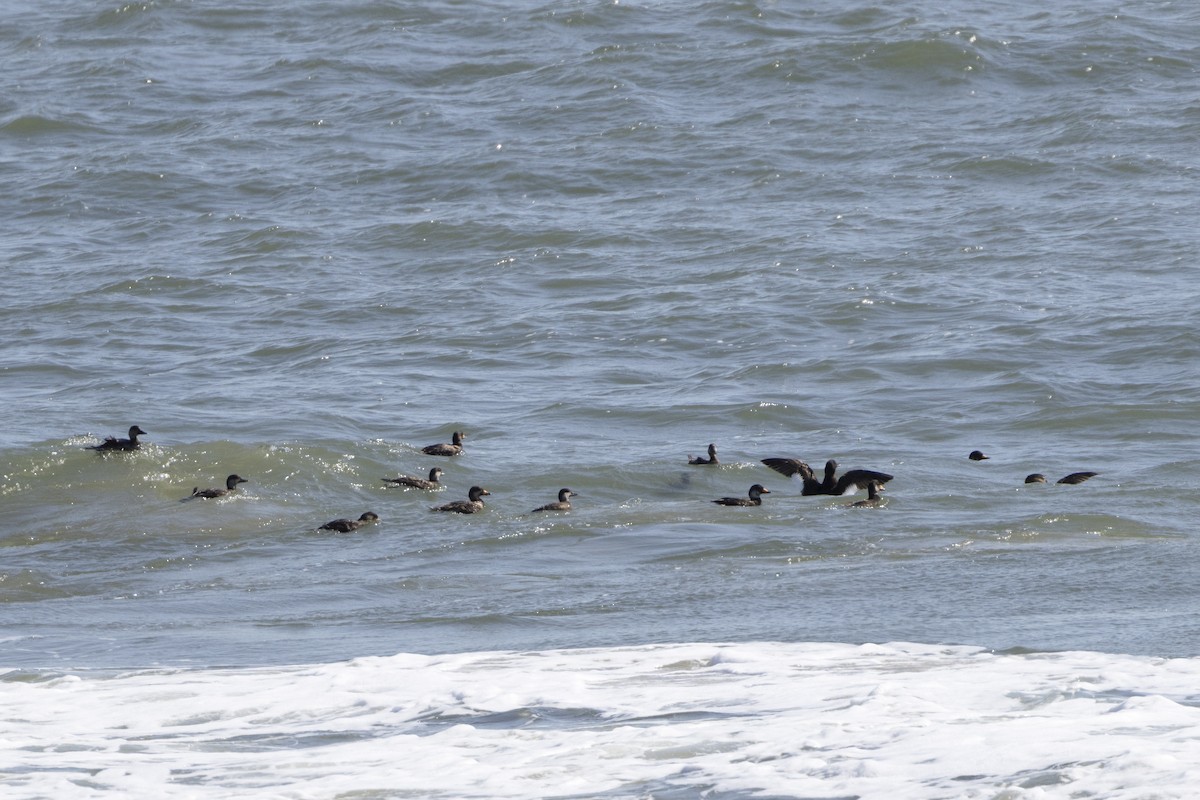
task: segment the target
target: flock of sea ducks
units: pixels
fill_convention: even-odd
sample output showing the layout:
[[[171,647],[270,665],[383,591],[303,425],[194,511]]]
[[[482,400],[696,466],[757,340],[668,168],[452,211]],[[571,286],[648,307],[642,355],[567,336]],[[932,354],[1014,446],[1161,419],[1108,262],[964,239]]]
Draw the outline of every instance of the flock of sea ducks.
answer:
[[[893,476],[876,470],[856,469],[837,475],[838,463],[832,459],[826,462],[823,479],[819,480],[806,462],[797,459],[773,457],[761,460],[768,468],[788,477],[799,476],[802,483],[802,495],[847,495],[866,489],[868,498],[852,503],[851,507],[879,507],[884,503],[880,493]],[[483,497],[491,494],[481,486],[471,486],[466,499],[431,507],[430,511],[466,514],[477,513],[485,508]],[[445,472],[439,467],[433,467],[426,478],[404,475],[381,479],[387,485],[437,491],[444,486],[438,480]],[[128,438],[108,437],[100,443],[89,448],[102,453],[129,452],[140,448],[139,436],[149,435],[135,424],[129,428]],[[464,453],[465,432],[454,431],[451,442],[432,444],[421,448],[424,454],[452,458]],[[248,480],[236,474],[227,476],[225,488],[195,488],[185,500],[219,498],[236,492],[238,485]],[[771,491],[758,482],[750,486],[747,497],[722,497],[710,501],[723,506],[761,506],[763,495]],[[337,519],[320,526],[319,530],[349,532],[379,520],[377,513],[367,511],[355,519]],[[535,508],[531,513],[548,512],[566,512],[571,510],[570,497],[578,495],[571,488],[562,488],[558,494],[558,500]],[[715,444],[709,444],[706,457],[688,456],[688,464],[695,466],[714,466],[719,464]],[[1099,473],[1090,471],[1070,473],[1058,480],[1058,484],[1080,484]],[[1044,475],[1035,472],[1024,479],[1026,484],[1048,482]],[[967,456],[972,461],[989,460],[984,453],[976,449]]]

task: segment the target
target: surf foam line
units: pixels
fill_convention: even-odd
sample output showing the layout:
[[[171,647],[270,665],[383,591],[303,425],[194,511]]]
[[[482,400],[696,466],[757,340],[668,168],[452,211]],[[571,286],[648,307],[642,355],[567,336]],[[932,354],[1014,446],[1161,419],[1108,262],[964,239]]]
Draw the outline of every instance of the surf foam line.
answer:
[[[302,798],[418,796],[472,798],[693,796],[704,791],[730,797],[912,798],[1192,798],[1200,784],[1200,660],[1147,658],[1087,652],[1002,654],[976,648],[897,644],[875,645],[747,643],[665,645],[558,651],[372,657],[337,663],[278,668],[137,670],[118,673],[10,671],[0,679],[4,724],[0,739],[0,787],[21,797]]]

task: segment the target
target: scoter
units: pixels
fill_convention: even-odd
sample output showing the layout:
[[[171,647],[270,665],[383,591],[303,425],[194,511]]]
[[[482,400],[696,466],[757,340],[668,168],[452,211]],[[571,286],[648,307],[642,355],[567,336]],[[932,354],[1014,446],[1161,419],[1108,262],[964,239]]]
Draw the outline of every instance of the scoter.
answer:
[[[561,488],[558,494],[558,501],[547,504],[534,509],[531,513],[549,511],[571,511],[571,505],[569,498],[578,494],[568,488]]]
[[[439,506],[432,507],[430,511],[470,514],[482,511],[485,506],[482,496],[491,495],[489,491],[479,486],[472,486],[468,492],[469,500],[458,500]]]
[[[452,436],[452,444],[442,443],[429,445],[422,448],[422,452],[429,455],[444,456],[455,456],[460,455],[463,451],[462,443],[465,438],[465,433],[460,431],[455,431]]]
[[[111,436],[106,437],[104,441],[97,445],[91,446],[88,449],[104,452],[133,451],[139,449],[140,445],[138,438],[139,435],[149,435],[137,425],[134,425],[129,428],[128,434],[129,438],[123,439]]]
[[[1089,471],[1083,471],[1070,474],[1056,481],[1057,484],[1078,485],[1100,473]],[[1047,479],[1043,474],[1035,473],[1027,476],[1024,481],[1026,484],[1035,483],[1046,483]]]
[[[688,457],[688,463],[692,465],[718,465],[717,454],[715,444],[710,443],[707,448],[708,458],[691,456]]]
[[[979,450],[973,450],[968,457],[970,460],[975,461],[988,460],[989,457]]]
[[[710,501],[725,506],[760,506],[762,503],[761,494],[770,493],[770,490],[759,484],[755,484],[748,490],[748,497],[724,497]]]
[[[802,495],[842,495],[855,492],[860,489],[866,489],[869,482],[874,481],[882,485],[893,479],[892,475],[874,470],[862,469],[849,470],[840,477],[836,479],[837,461],[830,459],[825,466],[824,481],[816,481],[810,466],[801,460],[786,458],[768,458],[761,461],[771,469],[787,476],[800,475],[803,483]]]
[[[850,507],[878,507],[882,505],[883,498],[878,494],[884,487],[876,481],[870,481],[867,486],[868,496],[866,499],[857,501],[852,503]]]
[[[362,514],[357,520],[341,519],[337,519],[320,526],[319,530],[329,530],[343,533],[353,531],[367,524],[375,522],[379,520],[379,516],[373,512],[368,511]]]
[[[235,474],[227,476],[225,488],[211,488],[201,489],[195,487],[190,497],[195,498],[217,498],[227,495],[236,491],[237,484],[247,482],[247,480]]]
[[[392,485],[410,487],[428,490],[441,489],[444,485],[437,480],[445,472],[439,467],[435,467],[430,470],[428,479],[405,475],[403,475],[393,478],[382,478],[381,480]]]

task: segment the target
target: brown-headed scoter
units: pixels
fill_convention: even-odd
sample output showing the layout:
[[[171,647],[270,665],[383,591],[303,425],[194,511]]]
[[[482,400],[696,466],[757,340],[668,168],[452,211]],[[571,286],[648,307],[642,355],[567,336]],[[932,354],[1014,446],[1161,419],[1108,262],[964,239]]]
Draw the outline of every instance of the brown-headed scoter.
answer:
[[[492,494],[481,486],[472,486],[468,494],[469,500],[458,500],[440,506],[432,507],[430,511],[470,514],[482,511],[486,507],[481,497]]]
[[[373,512],[368,512],[363,513],[357,520],[341,519],[337,519],[320,526],[319,530],[329,530],[339,532],[349,532],[357,529],[367,524],[375,522],[379,520],[379,516]]]
[[[462,443],[465,438],[465,433],[460,431],[455,431],[452,436],[452,444],[442,443],[429,445],[422,448],[422,452],[429,455],[444,456],[455,456],[460,455],[463,451],[463,447]]]
[[[569,498],[578,494],[568,488],[561,488],[558,494],[558,501],[547,504],[534,509],[533,512],[557,511],[571,511],[571,505]]]
[[[883,485],[876,481],[870,481],[867,485],[868,496],[866,499],[857,501],[852,503],[850,507],[857,507],[861,508],[868,507],[878,507],[882,505],[883,498],[878,493],[883,490]]]
[[[217,498],[227,495],[236,491],[237,484],[247,482],[247,480],[235,474],[227,476],[225,488],[211,488],[201,489],[195,487],[190,497],[195,498]]]
[[[760,506],[762,503],[761,494],[770,493],[770,490],[759,484],[754,484],[749,488],[748,497],[724,497],[710,501],[725,506]]]
[[[441,489],[444,485],[437,480],[445,472],[439,467],[435,467],[430,470],[428,479],[405,475],[403,475],[393,478],[383,478],[380,480],[392,485],[416,488],[428,490]]]

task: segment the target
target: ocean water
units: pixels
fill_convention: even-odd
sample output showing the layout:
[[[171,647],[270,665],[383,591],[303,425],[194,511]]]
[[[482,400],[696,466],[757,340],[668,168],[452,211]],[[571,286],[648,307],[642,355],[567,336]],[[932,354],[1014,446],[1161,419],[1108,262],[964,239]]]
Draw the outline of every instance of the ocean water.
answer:
[[[6,77],[0,97],[0,330],[0,707],[0,788],[12,797],[561,798],[1190,798],[1200,761],[1197,499],[1200,335],[1196,331],[1200,13],[1185,3],[743,2],[156,2],[101,6],[59,2],[12,4],[0,25]],[[760,462],[775,455],[892,473],[881,508],[854,508],[849,497],[811,496]],[[100,455],[86,448],[137,423],[149,433],[137,453]],[[480,515],[430,514],[475,484],[492,492]],[[390,488],[380,478],[446,469],[439,492]],[[381,521],[345,535],[316,530],[325,521],[372,511]],[[187,500],[232,472],[249,480],[230,498]],[[758,508],[713,505],[757,482],[771,489]],[[465,454],[437,459],[420,450],[465,430]],[[577,491],[571,513],[530,514],[565,486]],[[1099,474],[1075,487],[1053,482],[1080,469]],[[714,442],[720,465],[688,466]]]

